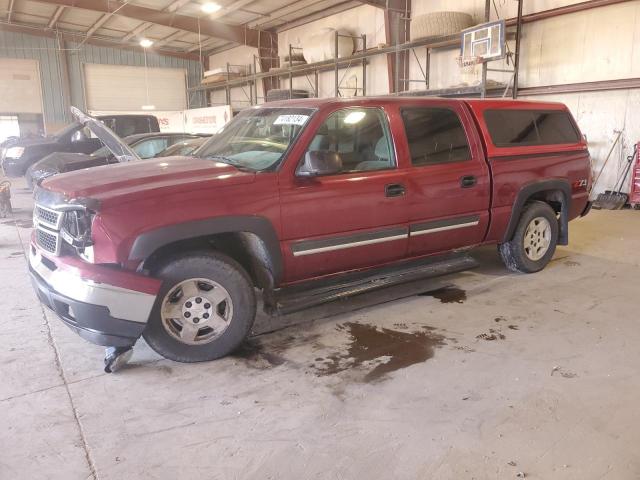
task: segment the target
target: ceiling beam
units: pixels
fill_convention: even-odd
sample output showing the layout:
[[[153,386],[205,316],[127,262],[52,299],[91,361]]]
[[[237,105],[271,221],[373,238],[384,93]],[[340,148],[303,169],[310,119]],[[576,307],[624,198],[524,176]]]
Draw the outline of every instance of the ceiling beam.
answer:
[[[117,12],[118,15],[139,20],[203,35],[231,41],[241,44],[258,47],[259,43],[265,41],[260,37],[269,37],[271,33],[242,26],[235,26],[212,20],[187,16],[170,12],[166,12],[118,1],[90,0],[36,0],[41,3],[73,7],[107,13]]]
[[[411,2],[404,0],[357,0],[359,3],[372,6],[383,9],[393,11],[403,12],[406,10],[410,10],[411,6]]]
[[[255,0],[237,0],[229,5],[220,9],[207,17],[212,20],[223,16],[233,12],[240,9],[245,6],[255,2]]]
[[[206,40],[205,40],[200,43],[196,44],[188,49],[187,48],[187,52],[193,52],[201,49],[202,47],[203,51],[208,46],[219,41],[219,39],[215,38],[211,38]]]
[[[100,28],[110,19],[112,14],[108,13],[101,16],[88,30],[85,34],[85,39],[83,43],[88,39]]]
[[[12,16],[15,3],[15,0],[10,0],[7,11],[7,22],[10,23],[11,23],[11,18]]]
[[[142,33],[146,30],[153,26],[153,23],[148,22],[144,22],[130,32],[125,35],[122,39],[123,42],[129,41],[132,38]],[[175,12],[175,11],[191,1],[192,0],[176,0],[174,1],[162,11],[171,12]]]
[[[58,6],[53,15],[48,23],[47,28],[51,29],[54,28],[66,7],[64,6]]]
[[[153,25],[152,23],[144,22],[143,22],[134,29],[125,35],[121,40],[122,42],[126,42],[130,40],[134,37],[142,33]]]
[[[280,24],[276,26],[270,25],[270,28],[273,28],[277,33],[284,31],[300,26],[322,19],[332,15],[335,15],[359,6],[359,0],[346,0],[346,1],[314,13],[289,21],[276,19],[275,22]],[[272,19],[267,21],[268,24]]]
[[[80,37],[78,33],[74,32],[47,30],[40,25],[23,25],[0,23],[0,30],[29,34],[30,35],[49,38],[56,38],[56,32],[62,40],[78,43]],[[83,43],[99,46],[128,50],[132,50],[141,52],[146,50],[137,45],[127,44],[122,44],[116,40],[112,41],[90,38]],[[199,55],[160,49],[151,49],[152,52],[159,55],[168,56],[190,60],[199,61]]]
[[[154,48],[158,48],[166,44],[183,36],[188,34],[189,33],[179,30],[161,40],[155,42],[154,44]]]

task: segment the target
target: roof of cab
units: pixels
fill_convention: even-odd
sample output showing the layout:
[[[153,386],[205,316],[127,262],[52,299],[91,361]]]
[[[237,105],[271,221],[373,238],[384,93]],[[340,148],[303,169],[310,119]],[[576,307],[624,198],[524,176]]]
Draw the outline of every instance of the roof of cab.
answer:
[[[284,100],[262,104],[259,108],[268,108],[273,107],[277,108],[286,107],[309,108],[318,108],[336,105],[353,106],[367,106],[417,103],[422,104],[430,102],[440,102],[444,100],[451,102],[465,103],[475,110],[483,110],[488,108],[509,109],[519,108],[524,109],[544,109],[563,110],[567,108],[563,103],[523,100],[501,99],[484,99],[431,97],[409,96],[378,96],[374,97],[328,98],[313,98]]]

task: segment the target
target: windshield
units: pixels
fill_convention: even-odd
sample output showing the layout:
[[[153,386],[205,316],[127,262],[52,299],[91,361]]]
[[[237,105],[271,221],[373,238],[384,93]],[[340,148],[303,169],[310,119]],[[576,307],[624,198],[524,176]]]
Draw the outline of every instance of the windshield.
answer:
[[[110,156],[113,154],[108,146],[104,146],[104,143],[103,146],[97,150],[96,150],[89,155],[92,157],[105,157]],[[133,138],[128,139],[126,138],[122,139],[126,144],[130,145],[133,140],[138,139],[135,137]]]
[[[225,162],[238,167],[259,171],[275,167],[298,135],[313,113],[314,109],[302,108],[274,108],[263,107],[244,110],[239,114],[216,135],[194,152],[197,157]]]

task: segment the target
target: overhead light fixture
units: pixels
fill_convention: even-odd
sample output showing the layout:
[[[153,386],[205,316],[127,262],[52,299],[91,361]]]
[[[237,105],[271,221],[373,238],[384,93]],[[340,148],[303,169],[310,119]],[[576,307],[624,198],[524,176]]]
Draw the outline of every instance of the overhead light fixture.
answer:
[[[363,111],[353,111],[349,113],[348,113],[344,119],[344,123],[347,124],[355,124],[359,123],[365,116],[367,114]]]
[[[142,105],[142,110],[148,111],[155,110],[155,105]]]
[[[144,48],[148,48],[152,46],[154,42],[152,40],[145,38],[144,38],[140,40],[139,44]]]
[[[207,2],[201,5],[201,11],[207,14],[211,14],[214,13],[218,11],[222,8],[221,5],[218,4],[214,2]]]

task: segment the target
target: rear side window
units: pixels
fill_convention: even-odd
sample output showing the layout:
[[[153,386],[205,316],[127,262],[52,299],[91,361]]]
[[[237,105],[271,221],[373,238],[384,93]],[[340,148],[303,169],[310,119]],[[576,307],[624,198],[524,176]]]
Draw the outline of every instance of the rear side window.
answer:
[[[579,135],[567,111],[515,110],[486,110],[483,115],[494,145],[498,147],[564,144],[580,142]]]
[[[401,111],[411,155],[412,165],[418,166],[465,161],[470,159],[470,151],[468,141],[461,122],[458,116],[454,111],[444,108],[408,108]]]

